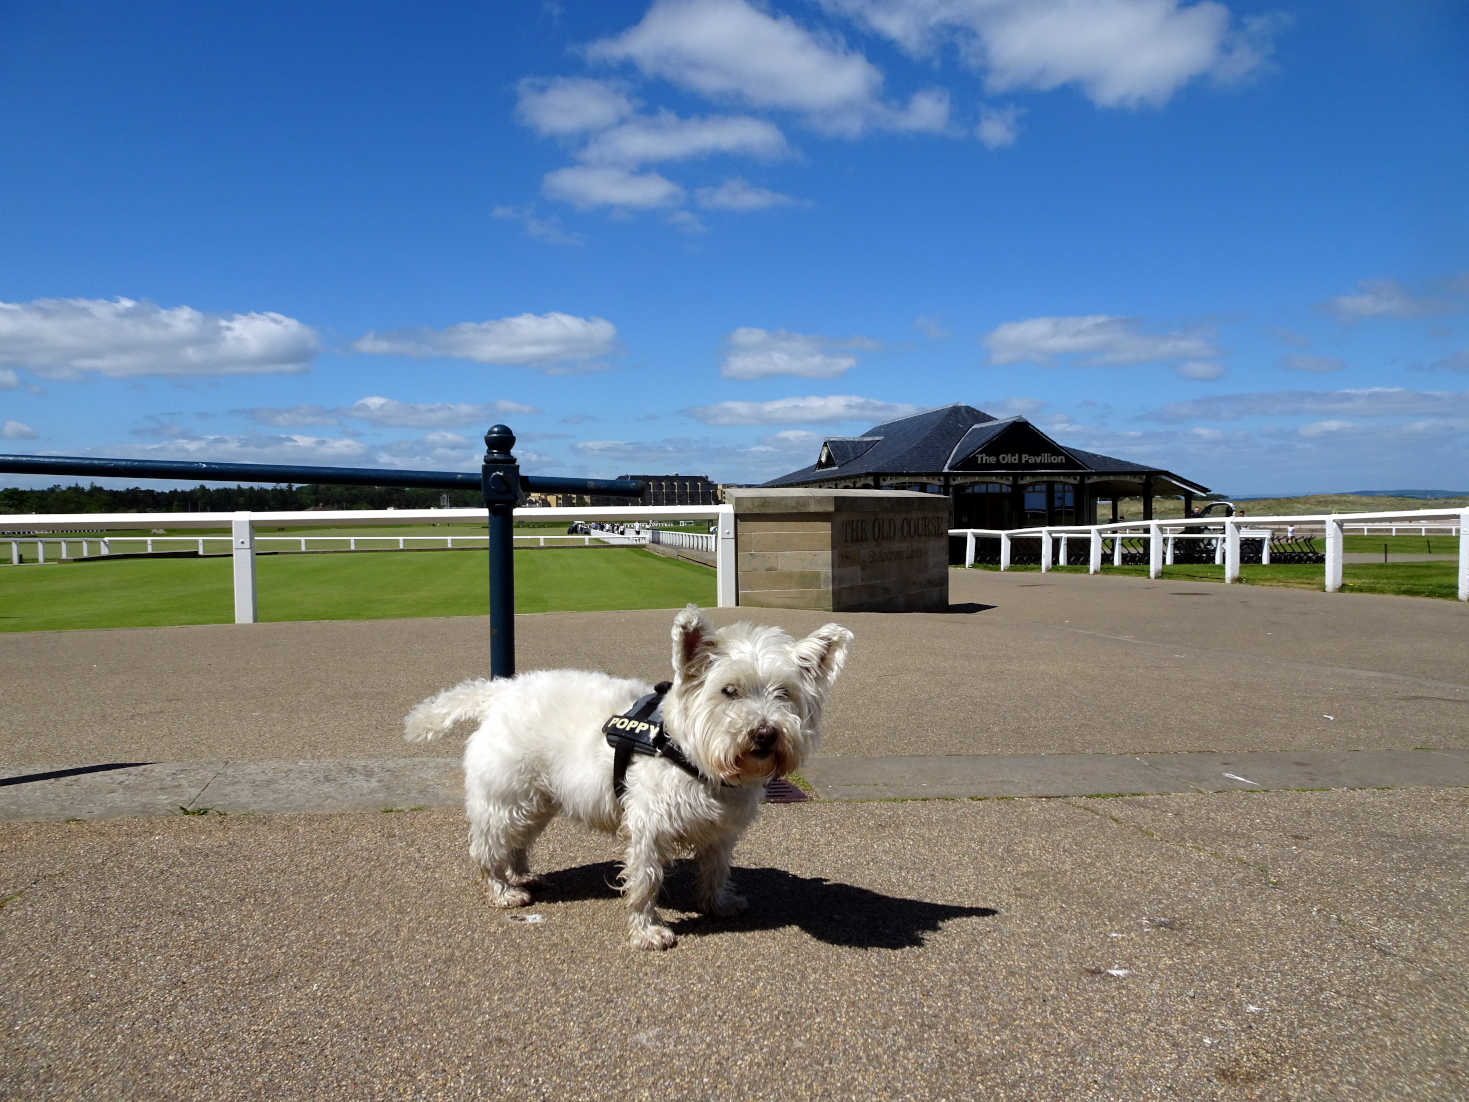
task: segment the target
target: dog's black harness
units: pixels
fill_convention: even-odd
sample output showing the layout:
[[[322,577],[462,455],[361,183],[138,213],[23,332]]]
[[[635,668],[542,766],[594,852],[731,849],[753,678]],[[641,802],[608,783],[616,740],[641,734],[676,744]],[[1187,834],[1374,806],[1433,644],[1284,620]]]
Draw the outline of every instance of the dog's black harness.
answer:
[[[671,682],[664,681],[656,685],[652,693],[640,697],[628,711],[611,718],[604,723],[603,732],[608,744],[614,748],[613,785],[615,795],[620,801],[626,789],[626,773],[634,754],[661,757],[696,779],[706,783],[711,783],[664,732],[662,721],[662,700],[671,687]]]

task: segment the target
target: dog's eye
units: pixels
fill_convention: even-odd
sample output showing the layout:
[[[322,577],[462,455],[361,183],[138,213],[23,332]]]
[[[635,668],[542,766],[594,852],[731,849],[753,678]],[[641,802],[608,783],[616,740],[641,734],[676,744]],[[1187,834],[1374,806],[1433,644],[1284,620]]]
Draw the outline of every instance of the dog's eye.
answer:
[[[721,690],[722,694],[728,698],[732,699],[740,697],[740,691],[738,687],[732,684],[724,686]]]
[[[771,695],[776,699],[784,701],[790,698],[789,691],[783,686],[777,686],[772,689]]]

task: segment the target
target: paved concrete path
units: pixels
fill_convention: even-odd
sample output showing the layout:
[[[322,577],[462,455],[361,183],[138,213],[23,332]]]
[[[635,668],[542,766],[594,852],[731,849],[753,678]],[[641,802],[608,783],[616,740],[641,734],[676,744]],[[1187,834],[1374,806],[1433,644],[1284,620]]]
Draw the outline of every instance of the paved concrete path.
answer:
[[[400,718],[421,697],[485,668],[484,618],[0,635],[0,780],[0,925],[0,1097],[235,1098],[966,1098],[1459,1098],[1469,1095],[1469,610],[1454,603],[1110,578],[955,572],[949,614],[843,616],[858,644],[831,706],[825,749],[806,771],[815,799],[766,809],[736,854],[736,883],[753,901],[747,917],[716,922],[691,913],[682,869],[664,906],[681,944],[665,955],[624,949],[613,840],[554,823],[534,855],[547,881],[533,907],[509,913],[487,907],[467,864],[453,745],[406,746]],[[667,667],[669,612],[526,616],[517,623],[522,666],[580,665],[652,677]],[[833,616],[729,611],[804,631]]]
[[[814,797],[832,800],[932,799],[1127,795],[1202,792],[1418,787],[1469,787],[1469,750],[1301,751],[1225,754],[1194,752],[1136,755],[1020,755],[873,757],[830,757],[812,761],[799,778]],[[179,814],[377,811],[455,807],[462,803],[462,773],[457,756],[416,758],[307,761],[209,761],[30,767],[29,771],[0,776],[0,819],[66,820]]]

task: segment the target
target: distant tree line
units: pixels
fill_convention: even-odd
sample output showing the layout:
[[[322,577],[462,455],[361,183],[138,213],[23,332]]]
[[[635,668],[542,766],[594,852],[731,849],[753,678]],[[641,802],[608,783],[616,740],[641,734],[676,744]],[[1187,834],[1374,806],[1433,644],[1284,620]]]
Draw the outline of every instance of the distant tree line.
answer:
[[[242,486],[199,486],[188,489],[106,488],[96,485],[58,485],[43,489],[0,488],[0,514],[29,513],[207,512],[341,509],[431,508],[440,506],[445,496],[450,507],[478,507],[484,504],[478,489],[444,490],[425,488],[323,485]]]

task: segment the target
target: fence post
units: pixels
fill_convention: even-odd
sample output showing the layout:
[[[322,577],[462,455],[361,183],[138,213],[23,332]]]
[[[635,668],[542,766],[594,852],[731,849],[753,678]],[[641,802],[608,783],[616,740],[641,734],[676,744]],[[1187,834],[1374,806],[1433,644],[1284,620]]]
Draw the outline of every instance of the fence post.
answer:
[[[1458,528],[1459,546],[1458,575],[1458,599],[1462,601],[1469,601],[1469,507],[1460,511]]]
[[[1089,574],[1097,574],[1101,572],[1102,540],[1099,529],[1092,527],[1089,538]]]
[[[1052,536],[1048,528],[1041,531],[1041,547],[1040,568],[1042,573],[1048,572],[1051,568],[1052,562]]]
[[[1162,575],[1163,542],[1161,527],[1156,523],[1149,523],[1149,579],[1156,579]]]
[[[1006,532],[1001,532],[1000,537],[1000,570],[1003,572],[1009,569],[1011,562],[1011,536]]]
[[[1224,579],[1227,584],[1239,581],[1240,577],[1240,536],[1238,523],[1231,519],[1224,519]]]
[[[235,624],[256,623],[257,612],[253,525],[251,515],[245,511],[234,514],[231,522]]]
[[[716,567],[717,607],[725,608],[736,607],[738,603],[737,568],[734,509],[732,505],[719,506],[716,527]]]
[[[1331,516],[1325,519],[1324,541],[1325,545],[1325,576],[1324,587],[1326,592],[1339,592],[1343,578],[1343,524]]]
[[[514,583],[513,513],[522,498],[518,464],[511,453],[516,437],[506,425],[496,423],[484,436],[486,448],[481,475],[482,496],[489,513],[488,530],[489,604],[491,678],[512,677],[515,672],[514,622],[515,608]]]
[[[1112,565],[1119,568],[1122,564],[1123,546],[1122,533],[1117,530],[1113,530],[1112,535],[1113,539],[1112,548]]]
[[[972,567],[975,561],[976,545],[976,537],[973,531],[966,532],[965,555],[964,564],[966,568]]]

